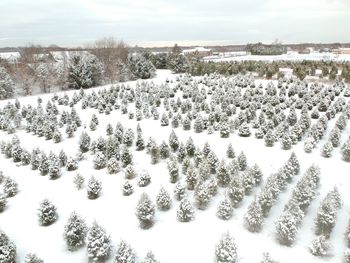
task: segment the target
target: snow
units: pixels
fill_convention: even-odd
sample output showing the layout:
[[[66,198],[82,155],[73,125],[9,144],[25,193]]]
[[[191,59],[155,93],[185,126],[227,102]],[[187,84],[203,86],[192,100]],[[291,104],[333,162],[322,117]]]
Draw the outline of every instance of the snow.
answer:
[[[17,61],[21,56],[19,52],[0,52],[0,58],[8,61],[9,62],[13,63]]]
[[[204,60],[209,61],[219,62],[224,61],[264,61],[268,62],[277,61],[304,61],[302,60],[311,61],[350,61],[350,55],[346,54],[336,54],[329,52],[325,52],[321,53],[317,52],[312,52],[309,54],[300,54],[294,51],[291,51],[286,54],[278,55],[252,55],[234,56],[221,58],[205,57]]]
[[[202,52],[209,52],[212,50],[210,49],[205,48],[203,47],[197,47],[190,49],[186,49],[182,51],[182,54],[188,54],[197,52],[201,53]]]
[[[180,202],[173,199],[173,207],[168,211],[160,211],[156,209],[154,226],[146,230],[140,228],[135,213],[135,209],[142,193],[146,191],[155,205],[157,195],[162,185],[173,196],[174,185],[169,182],[167,166],[165,160],[153,166],[145,151],[138,152],[133,150],[135,167],[138,174],[145,169],[151,175],[152,181],[148,187],[138,187],[135,179],[131,180],[135,191],[131,196],[123,196],[121,189],[125,181],[123,171],[113,175],[107,173],[106,169],[97,170],[93,168],[93,155],[85,154],[86,159],[80,162],[78,170],[70,172],[63,170],[61,178],[51,180],[26,166],[19,166],[0,154],[0,169],[19,183],[19,194],[9,199],[7,207],[0,215],[0,227],[17,245],[18,262],[22,262],[26,253],[35,253],[46,262],[67,262],[82,263],[88,260],[86,246],[74,252],[68,251],[63,239],[64,226],[73,210],[85,219],[90,228],[95,219],[111,236],[115,250],[121,239],[125,240],[137,253],[139,258],[143,258],[148,250],[152,250],[159,261],[168,263],[189,262],[214,262],[215,246],[227,230],[233,236],[237,245],[238,263],[259,262],[262,258],[263,252],[268,251],[274,259],[286,263],[291,263],[296,261],[312,263],[321,262],[340,262],[346,247],[344,235],[349,217],[350,202],[347,198],[350,185],[348,170],[350,164],[341,160],[340,147],[335,148],[331,158],[321,158],[320,153],[321,146],[326,142],[324,138],[310,154],[304,153],[302,141],[292,147],[301,165],[301,171],[286,191],[282,193],[264,223],[261,233],[251,233],[243,227],[243,217],[259,189],[253,190],[253,194],[245,198],[239,207],[234,209],[232,218],[226,221],[216,218],[217,205],[224,199],[224,190],[219,188],[219,195],[214,197],[206,210],[195,209],[195,218],[191,222],[183,223],[177,221],[176,212]],[[218,131],[208,136],[206,132],[196,133],[178,128],[174,130],[181,141],[186,142],[189,137],[202,148],[207,140],[220,160],[225,157],[226,148],[231,141],[237,156],[242,150],[247,157],[248,165],[258,164],[262,171],[265,179],[272,173],[276,172],[289,157],[292,150],[282,150],[278,143],[273,147],[266,148],[263,141],[250,137],[239,137],[236,133],[227,138],[220,138]],[[280,246],[274,236],[275,230],[274,223],[281,214],[294,186],[300,177],[313,163],[321,168],[321,182],[319,194],[311,204],[298,232],[295,244],[291,247]],[[320,201],[333,186],[337,186],[344,201],[344,207],[338,211],[337,222],[330,239],[332,245],[330,257],[321,259],[310,254],[308,249],[314,238],[314,221]],[[48,141],[21,130],[16,133],[24,147],[29,150],[37,146],[47,152],[52,151],[58,154],[64,148],[68,156],[74,156],[78,149],[79,137],[84,128],[79,126],[73,138],[68,138],[62,129],[64,140],[56,145],[52,140]],[[118,120],[127,128],[136,129],[137,122],[114,110],[110,115],[98,114],[97,110],[89,108],[81,110],[80,103],[75,107],[84,124],[88,125],[93,113],[98,116],[99,124],[96,131],[87,130],[92,139],[96,139],[100,136],[106,136],[105,129],[109,122],[114,127]],[[151,136],[159,143],[163,140],[167,141],[172,127],[160,127],[160,120],[144,119],[139,122],[143,131],[144,140]],[[39,225],[37,215],[38,204],[46,197],[57,207],[58,219],[54,224],[44,227]],[[86,187],[87,183],[92,174],[102,183],[102,195],[93,201],[87,198]],[[155,79],[149,80],[160,85],[167,79],[174,81],[176,76],[165,70],[161,70]],[[85,188],[78,191],[72,181],[77,172],[85,178]],[[21,105],[31,104],[36,106],[38,96],[20,98]],[[341,144],[345,142],[350,133],[349,125],[342,133]],[[12,136],[0,130],[0,140],[10,140]],[[52,94],[40,95],[44,106]],[[332,119],[327,127],[333,127],[336,119]],[[65,106],[58,106],[59,110],[70,110]],[[134,87],[137,81],[125,83]],[[1,108],[9,101],[0,101]],[[104,89],[109,85],[93,89],[96,90]],[[112,262],[114,253],[107,262]],[[265,86],[268,81],[260,80]],[[67,91],[70,97],[74,91]],[[160,108],[160,117],[164,109]]]

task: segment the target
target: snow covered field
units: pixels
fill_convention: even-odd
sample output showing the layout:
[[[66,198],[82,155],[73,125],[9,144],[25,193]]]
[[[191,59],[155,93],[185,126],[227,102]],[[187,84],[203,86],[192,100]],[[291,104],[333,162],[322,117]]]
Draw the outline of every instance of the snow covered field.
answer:
[[[350,55],[342,54],[340,55],[329,52],[320,53],[318,52],[313,52],[309,54],[300,54],[297,52],[288,52],[287,54],[277,55],[236,55],[229,57],[215,57],[213,56],[205,57],[204,60],[209,61],[219,62],[224,61],[264,61],[268,62],[277,61],[305,61],[303,60],[310,61],[336,61],[340,62],[345,61],[350,61]]]
[[[348,223],[350,207],[350,203],[347,197],[350,187],[349,172],[349,163],[342,160],[340,148],[347,140],[350,134],[349,125],[341,133],[340,146],[334,149],[330,158],[321,157],[320,152],[341,113],[328,122],[325,134],[317,143],[311,153],[304,153],[304,142],[307,134],[289,150],[283,150],[279,141],[272,147],[266,147],[263,140],[254,137],[255,130],[250,125],[251,137],[241,137],[235,129],[228,138],[220,138],[220,131],[195,133],[192,126],[188,132],[180,126],[174,130],[180,141],[185,143],[190,137],[201,150],[207,141],[219,160],[226,159],[227,146],[232,143],[236,156],[243,151],[246,156],[249,167],[256,164],[262,169],[263,180],[280,169],[294,151],[300,163],[300,171],[278,198],[264,222],[261,232],[252,234],[245,228],[243,219],[249,205],[259,193],[264,183],[253,189],[233,211],[233,217],[228,220],[221,220],[216,215],[218,204],[224,199],[226,188],[220,187],[217,195],[213,196],[207,209],[201,210],[196,207],[193,196],[193,191],[186,190],[188,198],[195,208],[195,216],[192,221],[184,223],[177,220],[176,213],[180,202],[173,198],[175,184],[170,183],[166,160],[161,160],[156,164],[151,164],[151,156],[144,151],[135,151],[135,142],[130,148],[133,155],[133,163],[138,175],[145,170],[151,175],[151,184],[143,188],[137,185],[138,176],[130,181],[135,191],[129,196],[124,196],[121,189],[124,182],[124,167],[117,174],[108,174],[106,168],[98,170],[94,169],[93,162],[94,156],[90,151],[84,154],[84,159],[78,163],[78,170],[68,171],[62,166],[60,178],[51,181],[47,176],[41,176],[38,170],[31,170],[30,165],[20,165],[0,154],[0,170],[18,183],[19,193],[8,199],[8,203],[4,211],[0,213],[0,227],[17,246],[17,262],[23,262],[26,253],[35,253],[46,262],[88,262],[88,254],[85,246],[73,252],[68,250],[63,237],[64,226],[73,210],[85,219],[90,228],[95,219],[112,237],[113,249],[107,262],[113,262],[115,251],[121,239],[126,241],[136,252],[140,260],[144,258],[148,250],[152,250],[159,261],[164,263],[193,262],[213,262],[215,257],[215,246],[227,230],[234,237],[237,245],[238,263],[260,262],[263,252],[269,252],[274,259],[284,263],[305,262],[342,262],[347,245],[344,236]],[[139,122],[145,142],[152,136],[158,145],[163,141],[167,142],[173,127],[160,125],[160,120],[165,109],[163,103],[157,108],[160,117],[157,121],[152,118],[139,120],[131,119],[119,109],[113,109],[109,115],[99,113],[97,109],[88,107],[82,110],[80,100],[74,107],[82,122],[82,126],[77,128],[72,138],[67,138],[64,127],[60,128],[63,138],[62,142],[57,143],[25,131],[26,120],[22,120],[21,126],[15,133],[19,138],[21,146],[30,152],[37,146],[47,154],[51,151],[58,155],[62,148],[68,156],[74,157],[79,150],[79,137],[83,130],[90,135],[92,140],[97,140],[100,136],[107,138],[106,127],[109,122],[114,129],[118,121],[124,126],[124,130],[131,128],[136,136],[136,127]],[[320,166],[320,186],[299,228],[294,244],[290,247],[279,244],[275,235],[275,222],[282,212],[292,193],[294,187],[305,172],[313,164]],[[309,251],[309,247],[315,237],[314,222],[320,202],[335,185],[343,198],[343,205],[337,214],[337,220],[329,240],[332,246],[327,257],[315,257]],[[155,210],[154,225],[148,229],[141,229],[135,213],[135,209],[142,193],[146,192],[154,203],[161,186],[168,190],[173,200],[173,205],[169,211]],[[38,222],[37,212],[40,202],[47,197],[57,208],[58,220],[49,226],[41,226]],[[88,199],[86,191],[87,182],[92,174],[103,184],[100,196],[95,200]],[[169,87],[178,85],[186,89],[186,84],[176,81],[177,76],[165,70],[158,72],[158,77],[147,82],[165,85],[165,81],[170,80]],[[188,81],[206,92],[214,86],[218,88],[224,86],[213,80],[207,82],[210,87],[198,82],[201,78]],[[85,188],[77,190],[72,179],[78,173],[85,178]],[[19,98],[22,107],[29,104],[36,107],[38,96]],[[96,114],[99,122],[96,131],[91,131],[89,127],[92,114]],[[0,129],[0,141],[10,141],[14,135]],[[53,94],[40,95],[44,109]],[[60,114],[64,111],[71,112],[70,106],[59,105],[55,102]],[[84,91],[87,95],[110,87],[106,86]],[[128,103],[128,110],[135,112],[135,103]],[[9,102],[13,103],[14,99],[0,102],[1,109]],[[137,81],[123,84],[135,89]],[[185,183],[185,176],[181,171],[181,164],[179,181]],[[235,119],[241,110],[237,106],[237,112],[228,119]],[[269,81],[257,81],[257,87],[260,82],[265,88]],[[255,58],[250,56],[233,58],[241,60]],[[182,98],[183,91],[177,90],[176,97]],[[69,91],[65,93],[71,98],[76,91]],[[300,110],[296,109],[297,113],[300,119]],[[290,113],[288,107],[284,114]],[[312,125],[318,121],[313,118]],[[212,98],[208,95],[208,104]],[[306,59],[300,55],[299,60]],[[287,56],[281,59],[292,59]],[[59,98],[64,93],[58,93]]]

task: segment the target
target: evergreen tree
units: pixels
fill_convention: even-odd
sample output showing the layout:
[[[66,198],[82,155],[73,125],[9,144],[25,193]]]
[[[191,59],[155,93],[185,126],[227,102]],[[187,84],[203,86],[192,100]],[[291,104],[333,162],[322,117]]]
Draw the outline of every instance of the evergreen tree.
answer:
[[[331,142],[326,142],[328,143],[324,144],[321,150],[321,154],[322,156],[327,158],[331,157],[333,148],[333,146]]]
[[[136,177],[136,172],[133,166],[132,165],[128,165],[125,170],[125,178],[128,179],[134,179],[132,178]]]
[[[60,175],[59,160],[57,156],[53,154],[50,154],[49,167],[49,175],[50,179],[55,179],[59,177]]]
[[[130,164],[132,164],[133,158],[132,154],[131,153],[127,147],[123,147],[122,149],[121,156],[121,162],[123,167],[125,167]]]
[[[140,222],[140,226],[143,228],[148,228],[152,226],[153,224],[153,220],[155,212],[155,208],[153,204],[150,199],[146,193],[143,193],[137,205],[136,210],[136,215],[138,219]]]
[[[102,189],[102,183],[99,181],[93,176],[91,176],[88,182],[87,189],[87,194],[89,199],[95,199],[99,196],[100,192]]]
[[[7,99],[13,97],[14,93],[14,89],[15,87],[14,83],[11,79],[9,75],[4,68],[0,66],[0,100]]]
[[[93,261],[98,262],[104,260],[109,256],[111,248],[111,241],[110,237],[102,227],[95,222],[94,222],[88,233],[87,240],[87,249],[88,257]]]
[[[67,171],[73,171],[77,169],[78,167],[78,163],[76,159],[72,157],[68,157],[70,158],[67,158],[66,163],[66,167]]]
[[[164,140],[160,145],[159,148],[159,152],[161,159],[165,159],[169,157],[170,153],[170,149],[168,145],[167,145]]]
[[[226,153],[226,156],[231,159],[235,158],[235,152],[231,143],[229,143]]]
[[[239,170],[244,171],[246,169],[247,165],[247,159],[243,151],[242,151],[237,158]]]
[[[187,198],[183,198],[180,202],[179,206],[177,210],[177,217],[178,221],[183,222],[188,222],[194,219],[194,211],[193,207]]]
[[[215,258],[217,263],[236,263],[237,261],[237,247],[235,243],[235,240],[231,237],[229,233],[225,233],[222,237],[218,244],[216,245],[215,252]]]
[[[113,157],[109,159],[107,163],[107,167],[108,173],[112,174],[117,173],[120,171],[120,166],[118,161],[117,158]]]
[[[150,251],[148,251],[146,257],[144,259],[141,263],[158,263],[160,262],[156,260],[154,254]]]
[[[7,203],[7,199],[5,195],[1,193],[0,194],[0,212],[2,212],[5,208]]]
[[[74,178],[73,181],[75,185],[78,190],[82,189],[83,185],[85,181],[84,177],[77,173]]]
[[[90,136],[86,133],[88,132],[83,131],[81,135],[80,136],[79,143],[79,147],[82,152],[86,152],[88,151],[90,146],[91,140]]]
[[[97,152],[94,157],[94,161],[93,159],[94,164],[94,168],[97,169],[101,169],[105,168],[106,164],[106,156],[101,152]]]
[[[167,165],[169,173],[170,178],[170,182],[172,183],[176,183],[179,177],[179,169],[177,161],[174,158],[170,158]]]
[[[146,79],[148,79],[154,77],[156,69],[155,68],[151,61],[146,59],[144,56],[140,55],[130,55],[128,58],[128,67],[133,75],[137,78]]]
[[[266,133],[264,137],[265,145],[269,147],[272,147],[274,145],[275,141],[276,140],[274,135],[271,129],[269,129]]]
[[[287,212],[282,214],[278,219],[276,223],[276,230],[277,240],[278,240],[280,244],[289,246],[294,243],[295,239],[296,239],[297,229],[297,223],[294,217],[291,213]]]
[[[322,235],[321,235],[319,236],[318,236],[314,239],[310,248],[310,252],[315,256],[327,256],[329,252],[330,244],[326,236]]]
[[[137,183],[139,187],[144,187],[148,186],[151,182],[151,178],[148,172],[147,171],[143,171],[140,175],[140,176]]]
[[[220,202],[217,211],[217,215],[220,219],[227,220],[231,218],[233,213],[233,207],[230,200],[227,198],[224,199],[224,200]]]
[[[177,136],[174,131],[173,129],[171,133],[170,132],[169,141],[169,145],[173,152],[176,152],[179,147],[179,141]]]
[[[212,151],[210,151],[207,157],[207,160],[210,168],[210,172],[212,173],[216,173],[218,165],[219,165],[219,160],[216,154]]]
[[[109,122],[106,127],[106,132],[107,136],[109,136],[113,134],[113,128],[111,124]]]
[[[126,180],[123,185],[122,189],[123,195],[128,196],[132,194],[134,190],[133,185],[127,180]]]
[[[273,260],[268,252],[264,252],[266,253],[263,253],[263,258],[261,262],[259,263],[278,263],[277,261]]]
[[[166,113],[163,113],[161,119],[161,126],[168,126],[169,124],[169,119]]]
[[[218,167],[217,171],[217,175],[218,183],[220,186],[225,187],[230,183],[230,175],[226,164],[224,160],[222,160]]]
[[[248,137],[252,134],[251,133],[250,129],[247,123],[243,123],[239,128],[238,132],[239,136],[244,137]]]
[[[79,54],[71,56],[68,67],[67,82],[68,88],[74,89],[78,89],[82,88],[84,89],[92,87],[97,86],[102,83],[103,67],[102,63],[97,59],[97,57],[91,54],[85,55]]]
[[[241,178],[237,176],[233,176],[231,180],[231,182],[228,189],[228,196],[230,199],[234,207],[237,207],[244,197],[245,191]]]
[[[35,254],[31,253],[30,253],[26,255],[24,261],[24,263],[44,263],[44,261]]]
[[[206,209],[207,208],[212,196],[212,194],[210,190],[209,185],[207,181],[203,181],[198,184],[195,189],[194,195],[196,202],[197,207],[202,210]]]
[[[4,232],[0,230],[0,258],[2,263],[15,263],[16,261],[16,247],[15,245],[8,237]]]
[[[137,151],[141,151],[144,150],[145,146],[145,143],[143,138],[142,137],[141,133],[139,133],[137,134],[136,145],[136,149]]]
[[[136,255],[134,251],[125,241],[121,240],[118,246],[115,257],[113,262],[116,263],[135,263],[136,261]]]
[[[245,215],[244,214],[244,219],[245,227],[251,232],[258,232],[261,230],[263,222],[263,212],[260,203],[256,200],[254,200],[249,206],[247,211]]]
[[[17,182],[13,179],[9,177],[6,177],[4,181],[3,189],[4,193],[7,198],[15,196],[18,192],[18,186]]]
[[[195,169],[190,167],[187,172],[186,175],[186,179],[187,189],[190,190],[194,190],[195,187],[198,181],[198,176],[199,178],[198,171]]]
[[[348,162],[350,161],[350,139],[349,139],[342,145],[341,150],[341,152],[343,159],[344,160]]]
[[[161,188],[156,198],[156,204],[158,208],[159,209],[165,211],[170,209],[172,205],[172,201],[170,195],[166,189],[162,187]]]
[[[49,171],[49,160],[47,156],[43,151],[41,154],[39,167],[38,167],[40,172],[42,175],[46,175]]]
[[[40,206],[38,210],[39,223],[44,226],[45,226],[49,225],[53,223],[57,220],[58,216],[56,207],[47,199],[44,199],[40,204]]]
[[[76,212],[72,212],[64,228],[64,238],[68,248],[71,250],[73,250],[80,247],[85,243],[85,239],[87,235],[88,228],[87,227],[84,219],[79,216]]]
[[[67,157],[64,151],[62,149],[59,154],[59,160],[60,166],[66,166],[67,161]]]
[[[175,185],[174,191],[175,199],[179,201],[183,199],[186,195],[186,187],[183,183],[179,182]]]

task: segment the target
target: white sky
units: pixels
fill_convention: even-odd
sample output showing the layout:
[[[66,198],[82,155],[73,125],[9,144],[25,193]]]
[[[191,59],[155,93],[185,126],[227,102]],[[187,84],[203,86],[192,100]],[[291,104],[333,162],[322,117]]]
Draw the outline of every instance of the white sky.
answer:
[[[350,0],[200,0],[58,0],[0,0],[0,47],[24,45],[31,43],[46,45],[55,44],[66,46],[78,46],[102,37],[111,36],[123,40],[132,45],[172,45],[176,42],[181,45],[188,44],[244,44],[248,42],[271,42],[276,39],[286,43],[311,42],[350,42]]]

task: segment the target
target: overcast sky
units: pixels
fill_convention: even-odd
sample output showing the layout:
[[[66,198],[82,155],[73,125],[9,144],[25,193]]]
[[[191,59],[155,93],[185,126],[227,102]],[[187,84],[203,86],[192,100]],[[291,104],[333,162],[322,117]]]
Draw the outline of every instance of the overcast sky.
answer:
[[[118,39],[122,39],[129,44],[145,46],[173,45],[175,42],[181,45],[190,44],[198,45],[221,44],[244,44],[248,42],[271,42],[276,39],[286,43],[311,42],[350,42],[350,0],[200,0],[58,0],[0,0],[0,47],[26,45],[30,43],[45,45],[56,44],[64,46],[79,46],[105,36],[112,36]]]

